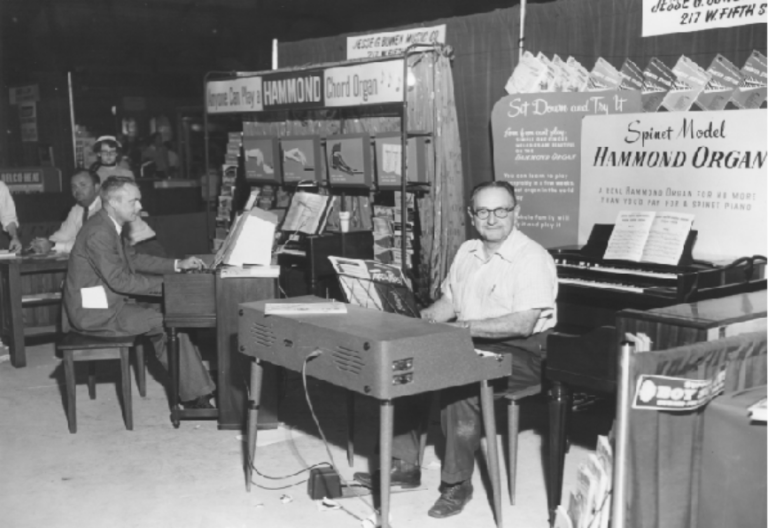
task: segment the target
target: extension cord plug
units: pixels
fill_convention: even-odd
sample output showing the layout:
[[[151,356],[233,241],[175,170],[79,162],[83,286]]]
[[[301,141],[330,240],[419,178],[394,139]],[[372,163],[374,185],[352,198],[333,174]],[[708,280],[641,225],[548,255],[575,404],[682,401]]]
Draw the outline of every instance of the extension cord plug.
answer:
[[[308,482],[308,494],[312,500],[320,500],[324,498],[334,499],[342,497],[341,482],[340,477],[333,467],[320,467],[311,470]]]

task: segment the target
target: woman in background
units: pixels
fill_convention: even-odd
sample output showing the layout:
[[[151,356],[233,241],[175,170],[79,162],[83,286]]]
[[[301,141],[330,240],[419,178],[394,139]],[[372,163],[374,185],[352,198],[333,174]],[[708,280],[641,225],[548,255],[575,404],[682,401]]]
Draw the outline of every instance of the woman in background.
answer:
[[[121,145],[114,136],[106,135],[99,137],[93,146],[93,150],[98,159],[89,169],[99,175],[102,184],[109,176],[122,176],[134,179],[136,178],[126,162],[121,161],[120,151]]]
[[[119,162],[121,145],[115,136],[104,135],[98,138],[93,147],[98,159],[90,168],[89,170],[96,173],[103,184],[106,179],[112,176],[121,176],[136,180],[133,172],[128,168],[127,163]],[[129,223],[128,238],[132,246],[153,238],[157,235],[140,215],[137,219]],[[142,215],[146,216],[146,212],[142,211]]]

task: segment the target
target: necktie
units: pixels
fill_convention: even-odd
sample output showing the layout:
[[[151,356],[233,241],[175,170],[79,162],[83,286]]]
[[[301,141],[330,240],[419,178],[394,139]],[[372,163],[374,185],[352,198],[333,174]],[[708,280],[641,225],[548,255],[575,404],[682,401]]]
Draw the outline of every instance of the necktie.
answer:
[[[87,207],[83,207],[83,211],[81,227],[85,224],[88,219],[88,215],[89,211]]]

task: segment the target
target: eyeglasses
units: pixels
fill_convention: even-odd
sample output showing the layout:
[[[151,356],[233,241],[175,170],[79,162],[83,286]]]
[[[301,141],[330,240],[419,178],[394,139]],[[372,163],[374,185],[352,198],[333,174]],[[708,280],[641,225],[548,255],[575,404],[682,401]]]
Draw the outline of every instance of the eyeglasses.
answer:
[[[487,209],[483,208],[473,211],[473,214],[478,218],[482,220],[488,219],[491,213],[498,219],[504,219],[514,210],[514,206],[510,208],[505,208]]]
[[[100,150],[100,154],[105,155],[115,155],[117,154],[117,150]]]

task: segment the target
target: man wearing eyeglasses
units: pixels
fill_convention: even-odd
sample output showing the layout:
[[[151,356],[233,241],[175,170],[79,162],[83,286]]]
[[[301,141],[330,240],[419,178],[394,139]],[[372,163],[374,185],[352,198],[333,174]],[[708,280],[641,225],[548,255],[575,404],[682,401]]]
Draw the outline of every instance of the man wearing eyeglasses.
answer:
[[[98,174],[102,184],[109,176],[118,176],[136,179],[130,168],[120,163],[120,151],[121,145],[115,136],[106,135],[98,137],[93,146],[93,150],[98,159],[89,169]]]
[[[542,361],[546,348],[546,334],[556,323],[557,276],[555,263],[547,251],[516,228],[520,208],[512,185],[501,180],[478,185],[472,192],[469,216],[480,238],[465,242],[459,249],[441,287],[442,295],[435,303],[421,311],[421,318],[461,327],[469,331],[477,348],[510,354],[513,358],[513,372],[505,389],[514,391],[540,383]],[[445,454],[442,462],[440,497],[428,512],[431,517],[444,518],[460,513],[472,497],[473,490],[471,482],[475,454],[480,445],[482,423],[478,387],[474,384],[441,391],[441,423],[446,442]],[[414,413],[399,406],[404,412],[395,412],[395,436],[393,440],[392,485],[414,488],[421,484],[421,473],[418,465],[419,441]],[[356,478],[368,486],[377,481],[377,475],[357,474]]]

